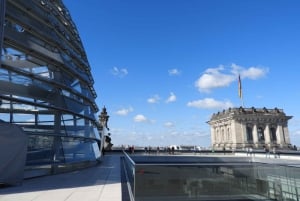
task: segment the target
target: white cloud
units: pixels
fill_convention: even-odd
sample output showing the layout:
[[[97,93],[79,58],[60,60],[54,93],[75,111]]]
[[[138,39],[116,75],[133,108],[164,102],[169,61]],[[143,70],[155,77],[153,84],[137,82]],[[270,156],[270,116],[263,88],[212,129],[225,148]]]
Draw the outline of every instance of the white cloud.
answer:
[[[177,69],[171,69],[169,70],[168,71],[169,75],[172,76],[180,75],[181,72]]]
[[[116,114],[122,116],[124,116],[129,115],[127,114],[133,111],[133,108],[131,107],[127,108],[123,108],[117,111]]]
[[[214,88],[218,88],[228,86],[236,79],[236,76],[228,74],[221,73],[224,69],[224,67],[222,66],[217,67],[219,68],[211,68],[207,69],[203,75],[199,77],[199,79],[195,82],[195,86],[197,87],[200,92],[209,92]]]
[[[212,89],[217,88],[228,87],[231,83],[236,81],[238,77],[238,75],[240,75],[242,79],[248,78],[253,80],[258,79],[264,76],[269,72],[268,68],[256,67],[251,66],[253,67],[246,68],[233,63],[229,67],[225,68],[223,64],[218,67],[214,68],[208,68],[198,79],[195,83],[195,87],[197,87],[200,92],[210,92]]]
[[[135,122],[146,122],[147,120],[148,119],[144,116],[145,115],[139,114],[135,116],[134,119]]]
[[[175,102],[176,100],[176,95],[172,92],[170,92],[170,95],[166,101],[166,103]]]
[[[268,68],[256,67],[252,67],[246,68],[233,63],[231,66],[232,70],[232,74],[233,73],[237,76],[239,73],[241,77],[242,78],[248,78],[254,80],[258,79],[265,76],[269,71],[269,69]]]
[[[122,68],[120,69],[117,67],[113,67],[112,71],[111,71],[113,75],[117,76],[118,77],[124,77],[128,74],[128,70],[126,68]]]
[[[150,103],[158,103],[160,99],[161,98],[157,95],[154,95],[154,96],[147,99],[147,102]]]
[[[230,107],[233,107],[233,104],[229,101],[218,101],[212,98],[204,98],[206,99],[192,101],[188,102],[187,105],[188,107],[192,107],[206,109],[226,109]]]

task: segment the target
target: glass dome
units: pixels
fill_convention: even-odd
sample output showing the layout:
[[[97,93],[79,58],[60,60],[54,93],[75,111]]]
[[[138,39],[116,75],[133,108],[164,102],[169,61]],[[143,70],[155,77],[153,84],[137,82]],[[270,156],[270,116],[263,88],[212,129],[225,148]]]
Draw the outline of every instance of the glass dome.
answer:
[[[27,170],[43,169],[43,174],[49,174],[68,169],[72,169],[96,163],[101,157],[102,135],[100,131],[100,125],[95,115],[99,110],[95,101],[97,95],[93,86],[94,82],[88,60],[76,27],[65,5],[59,0],[52,1],[44,0],[34,0],[30,1],[18,0],[0,0],[0,46],[1,50],[0,85],[0,119],[9,124],[15,124],[21,127],[28,137],[26,166]]]

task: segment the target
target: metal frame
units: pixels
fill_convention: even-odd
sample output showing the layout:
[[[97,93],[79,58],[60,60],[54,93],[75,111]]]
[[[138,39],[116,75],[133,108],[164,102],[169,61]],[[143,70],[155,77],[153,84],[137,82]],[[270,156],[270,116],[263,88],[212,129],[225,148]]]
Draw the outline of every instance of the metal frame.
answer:
[[[4,35],[4,28],[5,16],[6,4],[6,0],[0,0],[0,49],[2,52],[2,46]],[[0,68],[1,66],[1,58],[0,60]]]
[[[77,30],[68,10],[61,0],[54,1],[36,0],[0,0],[0,47],[1,51],[0,84],[0,118],[10,124],[19,124],[28,136],[28,146],[27,161],[31,169],[45,164],[51,167],[50,174],[58,172],[60,167],[74,166],[74,163],[91,164],[100,160],[105,133],[101,127],[96,115],[99,110],[95,100],[97,95],[93,86],[94,81],[84,48]]]

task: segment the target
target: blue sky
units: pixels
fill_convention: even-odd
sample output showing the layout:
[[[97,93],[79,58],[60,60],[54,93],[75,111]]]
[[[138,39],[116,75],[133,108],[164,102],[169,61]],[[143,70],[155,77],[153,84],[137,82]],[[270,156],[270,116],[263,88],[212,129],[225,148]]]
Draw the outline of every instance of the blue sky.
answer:
[[[82,1],[64,0],[78,29],[89,60],[95,82],[94,86],[98,95],[97,100],[98,108],[106,107],[110,117],[109,124],[113,145],[142,145],[161,146],[174,144],[210,146],[210,129],[207,123],[212,114],[230,107],[240,107],[242,103],[238,96],[238,75],[241,75],[243,90],[244,107],[273,108],[278,107],[293,118],[289,122],[289,128],[292,144],[300,145],[300,111],[299,107],[300,93],[298,89],[300,78],[298,71],[300,64],[300,1],[296,0],[160,0],[88,0]]]

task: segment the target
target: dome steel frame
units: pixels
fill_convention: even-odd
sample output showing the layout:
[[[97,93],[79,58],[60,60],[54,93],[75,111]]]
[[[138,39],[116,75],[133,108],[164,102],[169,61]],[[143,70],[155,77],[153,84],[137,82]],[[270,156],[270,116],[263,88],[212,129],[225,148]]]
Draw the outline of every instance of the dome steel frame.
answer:
[[[8,123],[19,125],[28,136],[28,145],[26,165],[26,170],[44,169],[41,174],[50,174],[89,166],[100,161],[104,134],[95,114],[100,110],[95,101],[97,95],[93,86],[94,82],[88,60],[78,32],[68,10],[61,0],[0,0],[0,47],[1,51],[0,70],[0,119]]]

